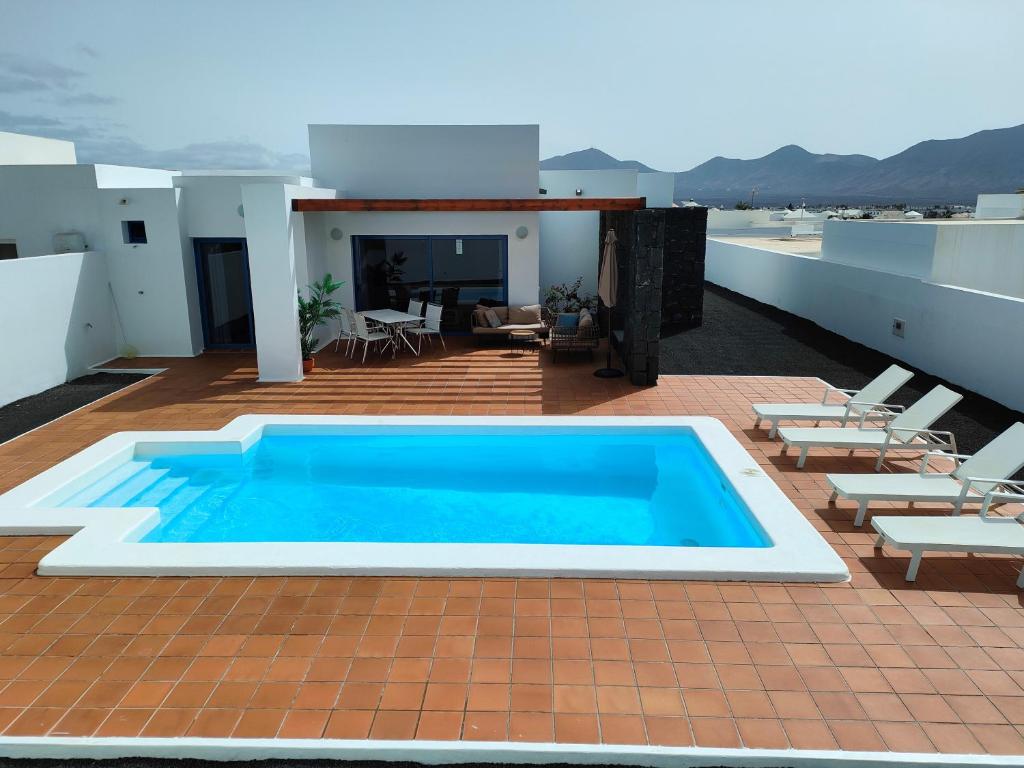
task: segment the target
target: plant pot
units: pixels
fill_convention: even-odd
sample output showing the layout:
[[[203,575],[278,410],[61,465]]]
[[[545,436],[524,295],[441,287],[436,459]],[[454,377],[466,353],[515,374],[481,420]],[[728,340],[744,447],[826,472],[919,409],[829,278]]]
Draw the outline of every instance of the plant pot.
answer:
[[[304,375],[312,372],[315,366],[315,359],[311,357],[309,358],[304,358],[302,361],[302,368]]]

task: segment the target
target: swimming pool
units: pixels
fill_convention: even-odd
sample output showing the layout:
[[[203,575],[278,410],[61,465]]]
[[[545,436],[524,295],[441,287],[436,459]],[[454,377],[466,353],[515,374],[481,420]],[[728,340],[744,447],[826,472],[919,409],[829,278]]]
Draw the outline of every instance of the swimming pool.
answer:
[[[717,420],[701,417],[655,418],[433,418],[244,416],[216,432],[119,433],[0,497],[0,514],[0,532],[80,531],[42,560],[41,573],[341,573],[495,575],[593,575],[660,578],[770,578],[836,580],[848,577],[843,562]]]

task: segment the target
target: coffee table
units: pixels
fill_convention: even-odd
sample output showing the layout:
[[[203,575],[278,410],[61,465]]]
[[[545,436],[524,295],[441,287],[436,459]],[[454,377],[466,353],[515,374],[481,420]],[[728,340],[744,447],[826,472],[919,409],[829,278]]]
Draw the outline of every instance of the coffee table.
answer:
[[[510,354],[514,352],[518,349],[524,352],[529,350],[538,348],[538,344],[539,338],[536,332],[529,330],[512,330],[509,333]]]

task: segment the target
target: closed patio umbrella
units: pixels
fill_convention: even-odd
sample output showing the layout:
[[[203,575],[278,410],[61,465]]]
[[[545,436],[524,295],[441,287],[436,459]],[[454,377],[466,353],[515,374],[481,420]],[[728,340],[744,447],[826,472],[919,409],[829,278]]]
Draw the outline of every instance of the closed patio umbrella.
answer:
[[[593,372],[595,376],[603,378],[621,377],[624,372],[611,366],[611,309],[616,303],[618,287],[617,245],[617,239],[614,229],[609,229],[605,237],[598,284],[598,293],[601,300],[608,309],[607,316],[607,356],[606,367]]]

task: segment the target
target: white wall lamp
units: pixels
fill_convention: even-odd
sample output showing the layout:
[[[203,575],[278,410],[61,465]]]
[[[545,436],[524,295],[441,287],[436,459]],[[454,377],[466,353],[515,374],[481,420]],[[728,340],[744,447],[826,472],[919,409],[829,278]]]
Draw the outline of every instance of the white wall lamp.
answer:
[[[583,188],[576,188],[575,191],[575,195],[578,196],[582,196],[583,192]]]
[[[335,227],[331,229],[329,234],[332,240],[339,241],[343,238],[344,234],[340,228]]]
[[[243,217],[244,219],[244,206],[240,204],[237,208],[237,213],[239,217]]]
[[[515,233],[516,237],[521,240],[526,239],[529,234],[529,230],[525,225],[521,225],[516,228]]]

